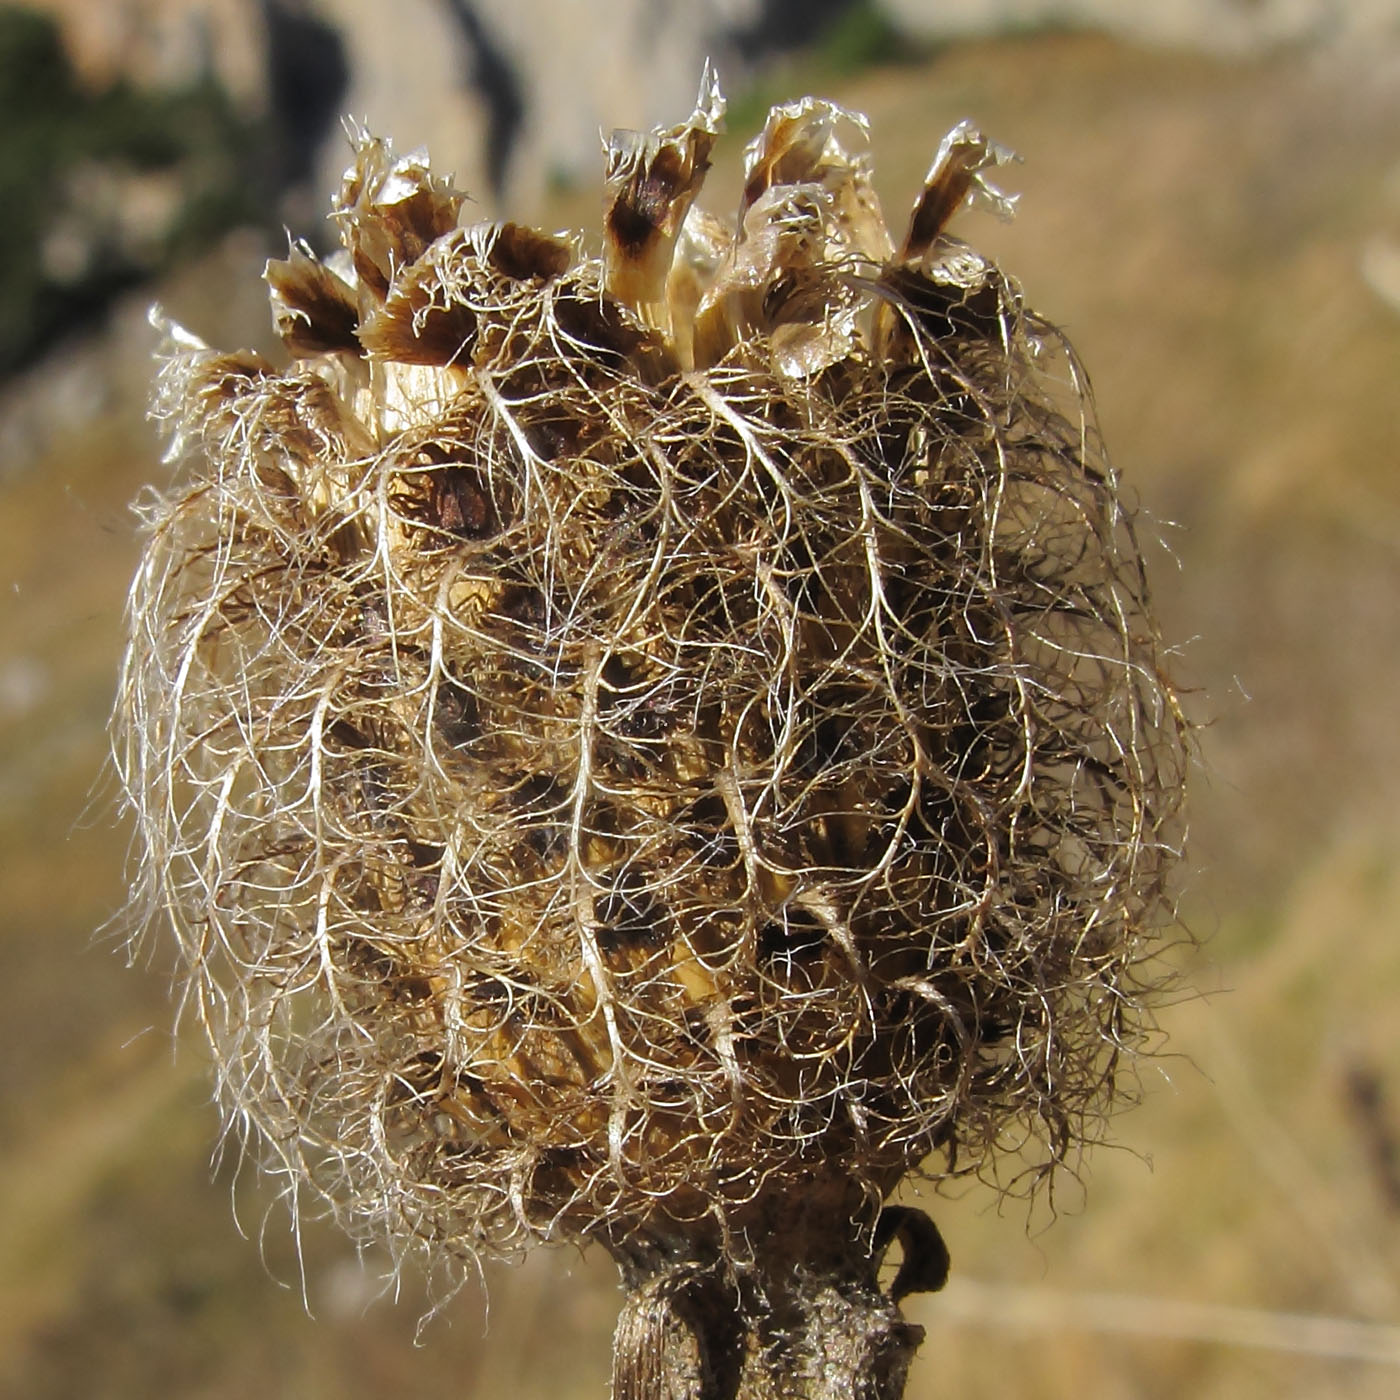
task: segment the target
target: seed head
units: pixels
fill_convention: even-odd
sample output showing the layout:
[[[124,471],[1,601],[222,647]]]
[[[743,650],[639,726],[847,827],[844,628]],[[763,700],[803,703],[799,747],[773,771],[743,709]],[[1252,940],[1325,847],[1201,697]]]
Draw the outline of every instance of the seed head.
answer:
[[[614,135],[607,153],[603,256],[512,222],[457,225],[462,198],[427,165],[362,132],[333,213],[344,250],[324,263],[299,244],[265,274],[289,364],[216,351],[171,326],[155,403],[182,475],[145,505],[146,553],[133,586],[115,746],[139,834],[133,905],[139,923],[173,927],[184,972],[184,1010],[209,1036],[223,1109],[293,1195],[320,1197],[352,1232],[442,1261],[598,1236],[622,1252],[703,1236],[738,1255],[776,1197],[823,1181],[846,1215],[877,1203],[904,1174],[1050,1168],[1098,1133],[1123,1056],[1143,1032],[1183,778],[1182,724],[1163,672],[1132,520],[1104,458],[1072,351],[995,266],[943,230],[969,196],[1009,208],[986,174],[1007,155],[964,122],[945,139],[897,245],[871,187],[864,118],[816,99],[776,108],[749,149],[737,227],[695,204],[724,108],[708,72],[695,114],[675,129]]]

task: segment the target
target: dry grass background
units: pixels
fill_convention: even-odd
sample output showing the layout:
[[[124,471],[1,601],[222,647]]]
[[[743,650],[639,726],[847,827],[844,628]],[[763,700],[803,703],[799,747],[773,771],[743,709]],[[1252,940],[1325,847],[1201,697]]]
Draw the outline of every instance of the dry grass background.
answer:
[[[1099,1150],[1053,1224],[971,1189],[935,1209],[954,1254],[955,1284],[906,1310],[929,1329],[910,1397],[1385,1397],[1400,1380],[1400,1014],[1400,313],[1369,290],[1359,270],[1368,239],[1400,228],[1400,87],[1379,61],[1290,54],[1242,67],[1128,50],[1088,37],[1045,35],[958,49],[824,86],[873,120],[878,181],[892,210],[914,189],[943,130],[965,113],[1024,155],[1021,217],[1005,229],[982,217],[962,229],[1017,274],[1037,307],[1066,326],[1091,368],[1110,451],[1165,530],[1155,585],[1204,729],[1186,917],[1210,943],[1182,960],[1187,982],[1213,992],[1164,1013],[1176,1057],[1144,1067],[1147,1103],[1118,1122],[1121,1150]],[[300,1267],[280,1209],[226,1162],[209,1183],[214,1118],[196,1049],[172,1056],[163,970],[136,976],[94,931],[120,903],[124,833],[113,829],[101,770],[125,584],[137,550],[125,502],[161,469],[132,393],[94,420],[55,432],[41,461],[0,481],[0,1394],[22,1397],[435,1397],[603,1397],[616,1295],[607,1261],[558,1251],[489,1277],[490,1312],[471,1290],[412,1347],[418,1308],[410,1286],[396,1306],[331,1233],[307,1231],[303,1268],[314,1320],[302,1310]],[[255,274],[263,252],[241,239],[161,293],[173,311],[218,345],[264,335]],[[132,330],[115,337],[119,383],[139,383],[146,341]],[[596,219],[591,197],[567,198],[548,223]],[[812,78],[799,68],[770,95],[795,96]]]

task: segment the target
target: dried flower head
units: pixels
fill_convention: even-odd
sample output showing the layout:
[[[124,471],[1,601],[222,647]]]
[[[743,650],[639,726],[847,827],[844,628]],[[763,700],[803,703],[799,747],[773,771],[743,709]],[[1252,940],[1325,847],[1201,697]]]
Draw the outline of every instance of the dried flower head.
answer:
[[[427,166],[361,131],[334,213],[345,250],[324,263],[299,244],[265,274],[290,365],[214,351],[172,326],[156,403],[184,475],[148,502],[117,721],[117,756],[140,831],[134,902],[141,923],[173,924],[186,974],[185,1007],[213,1045],[223,1108],[291,1192],[318,1195],[353,1232],[441,1262],[548,1240],[600,1238],[620,1257],[717,1255],[740,1265],[794,1192],[807,1220],[864,1221],[904,1174],[1048,1168],[1098,1132],[1122,1057],[1142,1032],[1182,786],[1182,726],[1160,660],[1133,524],[1101,451],[1073,353],[995,266],[943,230],[969,196],[1006,207],[985,173],[1007,155],[964,122],[944,141],[897,246],[871,186],[863,118],[821,100],[778,107],[748,150],[737,229],[695,206],[724,107],[708,73],[695,115],[675,129],[614,135],[607,154],[604,256],[510,222],[457,226],[462,197]]]

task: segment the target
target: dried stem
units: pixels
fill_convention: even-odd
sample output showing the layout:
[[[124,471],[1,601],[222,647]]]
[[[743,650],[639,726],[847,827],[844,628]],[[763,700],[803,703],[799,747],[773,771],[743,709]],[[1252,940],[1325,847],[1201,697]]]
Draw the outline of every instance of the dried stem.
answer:
[[[935,1227],[922,1212],[895,1206],[883,1212],[873,1238],[852,1226],[839,1182],[814,1182],[807,1190],[765,1204],[761,1238],[742,1271],[722,1250],[685,1258],[631,1244],[616,1251],[627,1294],[615,1335],[613,1400],[900,1400],[913,1356],[924,1337],[922,1328],[904,1321],[897,1303],[907,1292],[940,1288],[947,1275],[948,1257]],[[887,1292],[876,1276],[887,1246],[899,1236],[905,1259]]]

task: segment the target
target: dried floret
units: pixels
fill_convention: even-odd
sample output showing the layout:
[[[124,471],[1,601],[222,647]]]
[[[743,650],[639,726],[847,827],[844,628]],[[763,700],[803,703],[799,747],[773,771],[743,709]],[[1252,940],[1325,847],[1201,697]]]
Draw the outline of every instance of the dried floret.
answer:
[[[683,1294],[698,1337],[709,1288],[771,1296],[780,1271],[854,1271],[875,1297],[873,1256],[889,1237],[905,1238],[911,1279],[942,1275],[911,1256],[921,1231],[878,1207],[906,1173],[1045,1172],[1098,1134],[1122,1064],[1145,1028],[1183,783],[1182,722],[1162,664],[1132,520],[1099,443],[1073,353],[997,268],[944,231],[970,196],[1010,208],[983,173],[1008,157],[964,122],[948,136],[897,242],[870,185],[863,118],[812,99],[776,109],[748,155],[741,211],[732,230],[694,205],[724,110],[710,75],[689,123],[609,145],[602,256],[510,223],[456,227],[461,200],[418,156],[401,159],[362,131],[334,213],[348,255],[331,267],[297,244],[267,275],[289,365],[216,354],[178,330],[166,349],[158,406],[184,474],[145,507],[146,554],[132,590],[116,752],[139,827],[138,919],[174,927],[186,976],[186,1007],[214,1046],[223,1107],[292,1194],[320,1196],[352,1231],[441,1263],[547,1241],[601,1239],[639,1281],[618,1356]]]

